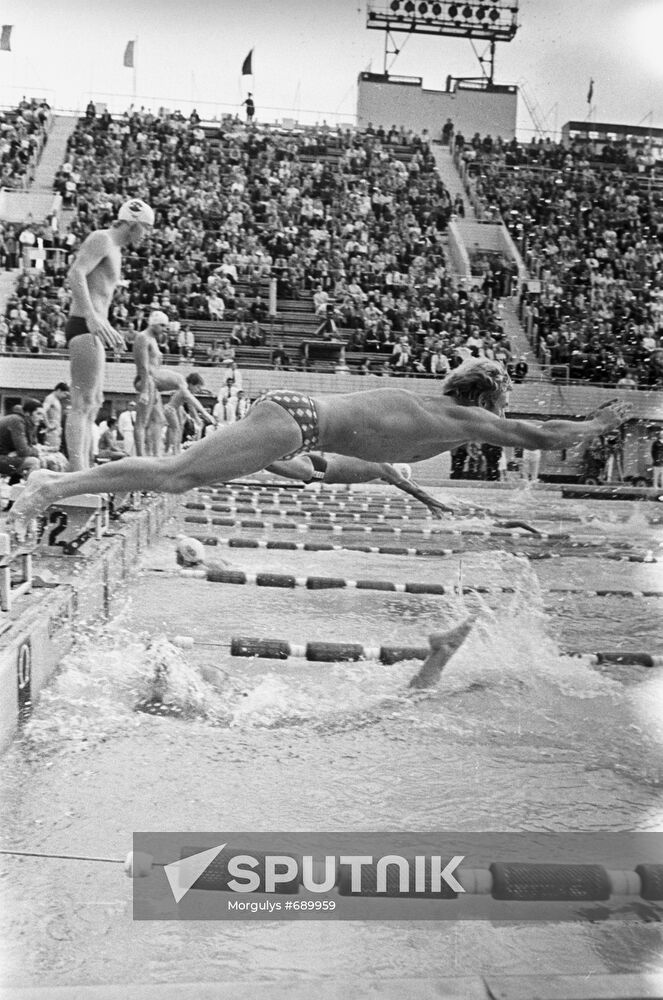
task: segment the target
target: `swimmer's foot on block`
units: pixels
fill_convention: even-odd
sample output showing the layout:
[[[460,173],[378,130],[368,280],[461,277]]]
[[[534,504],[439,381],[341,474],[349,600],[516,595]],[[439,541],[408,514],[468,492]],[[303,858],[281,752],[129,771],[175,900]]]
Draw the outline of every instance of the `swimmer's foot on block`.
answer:
[[[10,513],[11,520],[18,526],[25,524],[33,520],[47,508],[54,500],[53,487],[59,478],[60,474],[45,470],[37,470],[28,477],[24,486],[14,488],[14,501]]]
[[[424,689],[434,686],[438,681],[444,667],[462,645],[474,625],[474,618],[469,618],[448,632],[434,634],[429,637],[430,653],[417,673],[410,682],[409,687],[416,689]]]

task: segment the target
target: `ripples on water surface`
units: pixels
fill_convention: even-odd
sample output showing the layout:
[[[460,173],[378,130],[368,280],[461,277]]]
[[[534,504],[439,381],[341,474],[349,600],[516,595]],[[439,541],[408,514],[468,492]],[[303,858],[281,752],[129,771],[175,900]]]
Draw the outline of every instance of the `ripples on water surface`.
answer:
[[[596,587],[611,574],[612,584],[640,589],[656,577],[656,567],[575,560],[532,564],[506,553],[468,554],[461,561],[365,557],[350,553],[317,554],[215,549],[208,551],[245,569],[391,579],[477,582],[515,585],[516,594],[462,599],[348,592],[263,592],[247,587],[223,587],[146,572],[132,588],[126,609],[113,624],[85,635],[41,700],[22,737],[1,764],[6,816],[4,843],[24,849],[124,856],[134,829],[399,829],[652,830],[661,828],[662,674],[642,669],[600,671],[559,651],[635,639],[650,648],[662,618],[656,601],[579,598],[549,594],[552,585]],[[16,984],[166,980],[259,980],[303,984],[332,979],[415,978],[455,974],[663,970],[659,930],[652,926],[358,924],[132,925],[129,884],[115,867],[27,860],[5,862],[3,922],[6,980]],[[185,633],[207,641],[234,634],[356,641],[424,643],[427,635],[461,619],[470,610],[478,624],[431,692],[408,698],[405,685],[419,664],[315,664],[231,659],[224,647],[176,648],[166,637]],[[627,515],[593,514],[576,505],[588,528],[624,534]],[[157,694],[177,710],[178,717],[155,717],[134,711],[136,704]],[[171,541],[149,554],[145,565],[173,567]]]

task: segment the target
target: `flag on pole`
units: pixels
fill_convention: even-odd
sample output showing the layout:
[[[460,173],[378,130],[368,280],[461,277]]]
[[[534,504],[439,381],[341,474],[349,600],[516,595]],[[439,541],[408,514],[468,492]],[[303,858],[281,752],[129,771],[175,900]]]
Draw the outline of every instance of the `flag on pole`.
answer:
[[[130,68],[134,68],[134,51],[135,41],[131,39],[127,44],[125,49],[123,61],[123,66]]]
[[[591,104],[593,98],[594,86],[594,82],[593,78],[590,78],[589,88],[587,95],[587,104]]]
[[[11,51],[10,40],[11,39],[12,25],[3,25],[2,27],[0,39],[0,50],[7,51]]]
[[[252,61],[253,49],[251,49],[244,61],[242,65],[241,75],[253,75],[252,66]]]

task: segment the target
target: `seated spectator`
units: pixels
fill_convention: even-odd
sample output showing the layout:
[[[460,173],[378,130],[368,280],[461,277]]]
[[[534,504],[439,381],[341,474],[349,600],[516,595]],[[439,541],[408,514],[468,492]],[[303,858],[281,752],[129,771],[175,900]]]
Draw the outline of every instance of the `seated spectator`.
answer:
[[[282,341],[281,340],[271,354],[270,362],[275,370],[288,370],[291,363],[290,358],[285,349]]]
[[[249,325],[246,335],[246,343],[252,347],[258,347],[264,345],[266,341],[266,334],[264,329],[260,325],[259,320],[255,319]]]
[[[207,296],[207,305],[210,319],[217,320],[223,320],[226,306],[222,297],[215,293],[212,293]]]
[[[182,327],[178,336],[178,347],[181,360],[189,360],[193,359],[195,346],[195,338],[189,324],[184,324]]]
[[[37,442],[37,434],[39,426],[44,420],[44,412],[40,401],[33,398],[24,398],[21,403],[20,413],[14,412],[0,418],[0,475],[9,476],[10,485],[19,482],[22,476],[26,477],[33,471],[41,467],[41,449]]]
[[[247,342],[248,330],[245,322],[235,322],[232,327],[229,339],[231,344],[239,346]]]
[[[106,427],[101,434],[98,441],[97,458],[101,460],[109,461],[113,461],[127,457],[127,453],[123,448],[118,440],[117,418],[110,416],[106,422]]]

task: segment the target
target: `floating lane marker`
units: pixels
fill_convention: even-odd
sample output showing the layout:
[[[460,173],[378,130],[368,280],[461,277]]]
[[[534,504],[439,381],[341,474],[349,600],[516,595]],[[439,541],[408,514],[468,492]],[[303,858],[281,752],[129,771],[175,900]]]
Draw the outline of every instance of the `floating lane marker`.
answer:
[[[468,895],[491,895],[494,899],[504,901],[605,901],[614,896],[636,896],[652,902],[663,900],[663,864],[641,863],[630,869],[611,870],[600,864],[553,864],[511,861],[490,863],[486,869],[458,868],[456,873],[464,892],[457,892],[445,882],[434,888],[411,886],[403,890],[399,873],[391,866],[387,868],[384,889],[378,892],[378,866],[363,865],[361,890],[356,890],[346,865],[339,869],[334,884],[341,896],[432,897],[453,901]],[[122,866],[126,876],[132,879],[149,877],[155,868],[167,868],[172,865],[181,866],[184,859],[197,857],[198,852],[211,853],[204,848],[188,847],[180,849],[180,858],[168,862],[154,859],[148,852],[130,851],[125,858],[94,857],[3,849],[0,855],[88,863],[108,863]],[[214,891],[229,891],[229,878],[226,864],[210,864],[197,884],[197,888]],[[279,886],[278,892],[298,893],[301,876],[298,871],[296,878]],[[264,862],[265,855],[251,847],[251,854]]]
[[[218,535],[207,535],[191,534],[191,536],[207,546],[225,546],[231,548],[258,548],[295,551],[347,551],[388,555],[398,555],[422,557],[445,557],[474,551],[466,547],[425,549],[405,546],[374,546],[358,544],[335,544],[323,542],[301,542],[260,539],[228,538]],[[571,550],[539,551],[530,552],[519,550],[512,554],[533,560],[569,557],[578,558],[596,558],[643,563],[653,563],[657,561],[650,553],[638,554],[609,551],[597,552],[594,546],[586,546],[580,543],[572,543]],[[518,540],[521,545],[529,541],[529,536]],[[488,551],[483,547],[478,551]],[[536,542],[536,535],[531,539]]]
[[[463,593],[468,594],[494,594],[515,593],[515,588],[510,586],[467,585],[460,588],[455,585],[446,585],[429,582],[406,582],[402,583],[384,580],[357,580],[349,578],[313,576],[306,577],[289,574],[279,574],[267,571],[252,573],[215,566],[204,568],[181,568],[169,574],[184,577],[205,579],[209,582],[236,585],[250,585],[288,589],[303,588],[310,590],[345,589],[384,591],[401,593],[442,595]],[[611,596],[623,598],[663,597],[663,591],[640,591],[625,589],[601,589],[593,590],[580,588],[550,587],[545,592],[561,595],[581,595],[589,597],[604,597]]]
[[[368,534],[372,533],[387,534],[410,534],[426,536],[445,535],[488,538],[492,537],[511,538],[521,538],[526,534],[528,540],[535,539],[542,541],[559,540],[569,541],[572,537],[565,533],[532,535],[519,529],[486,530],[482,529],[453,529],[443,526],[420,528],[375,524],[341,524],[311,521],[303,524],[286,521],[238,520],[234,518],[220,518],[202,514],[184,516],[184,522],[215,526],[253,528],[268,528],[272,530],[296,530],[301,532],[314,531],[330,531],[334,533],[351,532]],[[591,544],[606,543],[606,538],[592,540]]]
[[[281,639],[236,636],[231,638],[229,645],[231,655],[238,657],[253,657],[283,660],[297,658],[315,662],[377,661],[387,665],[409,659],[425,660],[430,654],[430,647],[383,645],[367,646],[349,642],[327,642],[315,641],[299,643]],[[663,655],[643,651],[619,650],[615,651],[585,652],[573,651],[559,654],[588,658],[592,665],[610,664],[628,666],[663,667]],[[204,645],[209,643],[194,643]]]
[[[326,519],[333,520],[352,520],[356,521],[365,520],[362,513],[363,508],[330,509],[313,505],[298,505],[294,508],[289,505],[287,510],[277,505],[270,507],[253,505],[207,504],[195,502],[189,502],[184,505],[185,509],[192,510],[203,510],[215,513],[242,514],[249,514],[265,516],[292,517],[304,518],[308,520],[316,518],[322,521]],[[392,513],[381,507],[370,510],[371,517],[379,523],[386,521],[408,521],[412,520],[425,521],[433,520],[430,516],[425,514],[416,516],[406,513]]]

